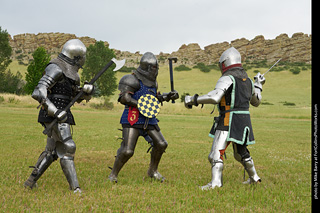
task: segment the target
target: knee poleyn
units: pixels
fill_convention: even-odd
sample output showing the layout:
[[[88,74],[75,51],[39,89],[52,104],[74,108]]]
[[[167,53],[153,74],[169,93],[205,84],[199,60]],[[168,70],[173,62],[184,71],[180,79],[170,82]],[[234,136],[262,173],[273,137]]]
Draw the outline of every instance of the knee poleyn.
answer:
[[[134,151],[129,149],[125,150],[120,153],[120,155],[125,157],[126,158],[130,158],[134,155]]]

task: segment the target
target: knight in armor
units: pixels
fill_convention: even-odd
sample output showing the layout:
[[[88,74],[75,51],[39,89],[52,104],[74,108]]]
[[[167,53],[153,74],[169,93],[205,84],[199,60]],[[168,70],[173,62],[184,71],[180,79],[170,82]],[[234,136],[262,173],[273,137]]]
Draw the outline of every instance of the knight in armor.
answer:
[[[265,78],[259,73],[255,77],[255,83],[250,79],[242,66],[240,53],[232,46],[222,54],[219,60],[219,65],[222,75],[216,84],[215,88],[207,94],[200,96],[197,94],[185,97],[185,106],[190,109],[194,106],[205,104],[214,104],[218,106],[219,113],[219,117],[215,117],[215,121],[209,135],[214,138],[211,150],[208,159],[212,167],[212,180],[206,185],[201,187],[202,190],[212,189],[216,187],[222,187],[223,183],[222,179],[223,165],[223,156],[227,147],[231,142],[234,152],[234,158],[241,163],[248,174],[249,178],[244,184],[251,184],[261,182],[261,178],[257,174],[254,163],[247,146],[255,143],[250,117],[249,108],[250,104],[258,108],[261,101],[262,86],[265,82]]]
[[[70,126],[75,124],[74,118],[70,110],[64,111],[65,108],[77,94],[82,88],[84,92],[84,96],[80,98],[79,102],[85,99],[90,100],[93,89],[93,85],[89,84],[84,84],[83,88],[80,87],[80,79],[78,71],[84,65],[86,57],[86,47],[79,39],[73,39],[66,42],[63,47],[61,53],[46,66],[44,74],[32,94],[32,97],[40,103],[41,107],[37,121],[45,127],[49,124],[57,117],[58,121],[47,135],[47,143],[45,149],[40,155],[29,178],[25,181],[24,186],[31,189],[36,186],[37,181],[50,165],[59,158],[61,167],[71,189],[76,193],[81,192],[75,168],[74,159],[76,149],[76,145],[72,138]]]
[[[159,66],[157,59],[154,54],[150,52],[146,52],[142,57],[140,61],[140,66],[130,74],[124,76],[120,79],[118,88],[120,92],[118,101],[125,106],[123,113],[120,120],[123,129],[122,134],[122,140],[121,147],[117,150],[117,154],[115,160],[111,173],[109,176],[109,180],[113,182],[117,182],[118,174],[126,162],[133,156],[138,137],[143,135],[148,142],[148,137],[152,144],[151,157],[149,168],[147,172],[148,176],[162,182],[165,178],[158,172],[158,167],[160,160],[168,145],[168,144],[161,132],[159,127],[157,118],[155,117],[150,118],[143,115],[138,109],[138,100],[142,97],[149,95],[156,97],[159,102],[161,102],[178,99],[179,97],[177,90],[161,94],[157,92],[158,85],[157,84],[157,78]]]

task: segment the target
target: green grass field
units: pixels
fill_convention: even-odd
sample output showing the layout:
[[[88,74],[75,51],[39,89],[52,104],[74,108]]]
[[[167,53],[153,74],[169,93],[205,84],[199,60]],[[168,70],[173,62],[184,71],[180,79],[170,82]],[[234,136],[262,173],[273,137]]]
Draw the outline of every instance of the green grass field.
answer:
[[[210,165],[207,159],[212,142],[208,135],[213,119],[217,114],[217,110],[210,114],[214,106],[196,107],[188,111],[180,101],[164,104],[158,117],[161,130],[169,144],[158,169],[167,180],[163,183],[151,181],[146,174],[151,154],[145,152],[150,146],[140,137],[134,155],[123,168],[118,177],[118,184],[112,184],[107,180],[116,152],[120,145],[121,132],[117,130],[120,126],[119,121],[123,109],[122,105],[116,102],[117,92],[111,99],[114,103],[114,109],[109,111],[92,109],[89,104],[77,104],[73,109],[77,125],[73,127],[74,132],[73,137],[77,145],[75,162],[78,176],[83,192],[80,197],[68,189],[68,185],[58,162],[53,163],[38,182],[38,188],[31,190],[24,189],[23,184],[33,170],[27,167],[34,165],[45,146],[45,138],[42,132],[43,128],[37,122],[37,103],[29,97],[22,97],[6,94],[0,94],[4,99],[0,104],[0,158],[1,162],[0,189],[0,200],[1,212],[19,212],[23,211],[38,212],[88,212],[92,211],[99,212],[141,211],[164,212],[309,212],[311,206],[311,70],[294,75],[288,71],[267,73],[263,93],[263,104],[256,108],[251,107],[251,114],[256,143],[249,148],[262,183],[258,185],[243,185],[243,168],[233,157],[232,147],[227,148],[224,172],[224,187],[208,191],[201,191],[198,186],[206,184],[211,180]],[[174,72],[175,88],[181,94],[185,92],[203,94],[213,89],[220,75],[216,70],[205,74],[198,70],[183,72]],[[160,92],[168,92],[170,88],[168,67],[161,67],[158,79]],[[253,78],[254,72],[249,69],[248,74]],[[118,72],[118,78],[125,74]],[[262,74],[267,70],[261,69]],[[92,101],[99,102],[99,98]]]

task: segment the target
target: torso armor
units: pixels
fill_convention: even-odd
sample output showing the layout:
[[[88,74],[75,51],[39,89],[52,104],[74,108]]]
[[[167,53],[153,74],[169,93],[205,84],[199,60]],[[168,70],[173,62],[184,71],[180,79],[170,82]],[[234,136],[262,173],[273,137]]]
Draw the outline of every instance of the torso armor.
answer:
[[[133,87],[129,85],[134,85],[135,89],[131,90],[132,96],[131,94],[132,99],[137,100],[142,96],[148,94],[152,94],[150,95],[156,96],[158,90],[154,87],[150,87],[143,84],[141,80],[139,80],[134,76],[136,75],[127,75],[129,76],[124,76],[123,79],[130,79],[130,81],[120,80],[119,87],[120,91],[123,92],[128,92],[126,91],[121,91],[122,88],[131,88]],[[120,122],[121,124],[130,125],[129,119],[134,120],[135,120],[136,116],[138,116],[138,120],[132,125],[131,124],[132,127],[141,128],[139,127],[146,125],[144,124],[151,125],[157,125],[157,120],[154,116],[154,118],[147,118],[140,113],[139,112],[136,107],[130,106],[126,104],[125,107],[123,114],[122,114]],[[138,113],[137,114],[133,114],[129,112],[133,110]],[[139,87],[136,86],[139,84]]]
[[[80,78],[78,72],[78,66],[73,66],[65,62],[59,58],[50,61],[46,69],[46,74],[42,78],[39,83],[47,81],[48,83],[47,94],[47,98],[54,104],[57,109],[62,110],[70,103],[72,99],[76,94],[79,87],[80,82]],[[38,118],[38,122],[43,123],[49,123],[53,121],[55,117],[48,115],[48,111],[42,107],[40,110]],[[75,125],[74,117],[69,109],[67,112],[68,119],[64,122],[71,125]],[[49,75],[54,75],[55,79],[50,79],[52,78],[53,77]],[[48,78],[53,81],[48,82]]]
[[[246,141],[248,145],[255,143],[251,124],[249,109],[250,101],[254,92],[254,88],[252,80],[246,75],[242,68],[233,68],[228,74],[222,76],[228,76],[232,81],[232,83],[226,91],[224,95],[218,105],[219,112],[220,114],[218,119],[216,119],[217,123],[213,126],[215,127],[209,134],[214,135],[214,130],[229,131],[228,140],[242,145]],[[249,140],[245,140],[247,136]]]

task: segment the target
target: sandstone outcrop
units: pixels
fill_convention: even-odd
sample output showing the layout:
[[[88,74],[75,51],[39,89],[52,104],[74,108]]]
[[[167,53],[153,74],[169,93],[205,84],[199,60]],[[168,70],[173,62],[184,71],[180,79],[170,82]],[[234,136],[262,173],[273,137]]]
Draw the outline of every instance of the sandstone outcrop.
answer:
[[[302,62],[311,63],[311,56],[312,36],[304,33],[294,33],[291,38],[286,34],[282,34],[273,39],[265,39],[264,36],[260,35],[251,40],[243,38],[234,40],[230,42],[225,42],[213,44],[206,46],[202,49],[197,43],[183,44],[177,51],[170,53],[160,53],[158,57],[160,64],[167,63],[167,57],[178,57],[178,64],[194,65],[201,62],[207,64],[212,64],[218,62],[221,53],[226,49],[232,46],[239,50],[242,56],[243,61],[247,60],[251,61],[256,60],[266,60],[270,62],[273,62],[280,58],[284,61],[297,62]],[[41,46],[45,47],[50,54],[54,57],[60,52],[64,43],[70,39],[78,38],[87,46],[95,43],[97,41],[93,38],[87,37],[78,37],[74,34],[56,33],[47,33],[31,34],[27,33],[13,36],[13,38],[9,37],[11,46],[13,50],[13,58],[19,58],[22,60],[28,60],[32,59],[32,54],[37,48]],[[127,59],[126,66],[136,66],[139,62],[141,55],[139,52],[131,53],[127,51],[114,50],[117,57]],[[105,42],[105,46],[109,46],[109,42]]]
[[[178,51],[172,53],[170,56],[174,56],[180,58],[180,63],[192,65],[201,62],[207,64],[217,63],[223,51],[232,46],[236,48],[241,54],[243,61],[247,60],[252,61],[266,60],[270,62],[276,61],[281,57],[283,61],[298,62],[302,62],[311,63],[311,56],[312,36],[302,33],[294,33],[291,38],[286,34],[282,34],[276,37],[275,39],[267,40],[262,35],[256,36],[253,40],[248,40],[244,38],[233,40],[235,41],[212,44],[204,47],[203,51],[198,44],[191,44],[187,45],[183,44]]]

